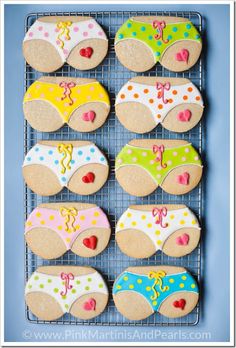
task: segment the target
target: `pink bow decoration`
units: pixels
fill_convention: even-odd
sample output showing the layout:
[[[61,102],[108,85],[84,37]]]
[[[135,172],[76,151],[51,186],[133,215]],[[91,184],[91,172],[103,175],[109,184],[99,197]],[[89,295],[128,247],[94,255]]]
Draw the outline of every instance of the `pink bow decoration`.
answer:
[[[166,168],[167,166],[167,164],[163,164],[162,162],[163,158],[163,154],[165,150],[164,147],[164,145],[159,145],[161,146],[154,145],[153,148],[153,153],[157,155],[156,156],[155,160],[156,162],[160,162],[160,164],[162,168]]]
[[[63,100],[68,97],[69,101],[70,99],[69,105],[73,105],[73,101],[71,97],[71,92],[72,94],[71,88],[73,88],[77,85],[73,82],[68,82],[68,83],[64,81],[63,81],[58,85],[62,88],[64,88],[63,95],[61,98],[61,100]]]
[[[62,291],[60,292],[61,296],[66,296],[68,290],[71,290],[73,287],[74,286],[70,285],[70,280],[74,280],[74,275],[71,273],[67,273],[69,274],[62,272],[61,275],[61,279],[64,281],[65,285],[65,291]]]
[[[155,222],[157,224],[161,224],[159,225],[163,228],[166,228],[168,225],[168,223],[163,224],[163,217],[166,217],[167,215],[167,209],[168,208],[164,207],[160,209],[158,208],[154,208],[152,211],[153,218],[154,217],[158,216],[157,217],[157,218]]]
[[[167,83],[163,84],[159,82],[157,82],[156,85],[157,90],[159,91],[158,94],[158,99],[161,99],[162,98],[163,103],[166,104],[168,103],[168,100],[164,98],[165,89],[167,91],[171,90],[170,89],[171,85],[168,81]]]
[[[163,37],[163,30],[166,26],[165,20],[160,22],[156,20],[154,21],[153,21],[152,25],[154,29],[157,29],[158,33],[154,35],[154,38],[157,40],[161,39],[163,43],[168,43],[169,41],[167,38],[166,41]]]

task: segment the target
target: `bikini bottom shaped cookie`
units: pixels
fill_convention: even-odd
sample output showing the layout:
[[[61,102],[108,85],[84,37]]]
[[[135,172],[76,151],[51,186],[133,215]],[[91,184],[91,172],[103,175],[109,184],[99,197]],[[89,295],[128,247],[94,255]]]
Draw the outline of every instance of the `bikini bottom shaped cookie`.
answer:
[[[113,298],[118,311],[124,316],[130,320],[142,320],[157,312],[169,318],[176,318],[184,316],[188,314],[194,309],[198,302],[199,296],[198,286],[192,275],[187,272],[185,268],[181,267],[167,266],[145,266],[143,267],[129,267],[115,280],[113,287]]]
[[[120,122],[130,131],[142,134],[151,131],[160,123],[165,128],[171,131],[178,132],[185,132],[195,127],[202,117],[204,107],[202,98],[200,93],[194,84],[190,80],[183,78],[170,78],[148,77],[140,76],[131,79],[120,90],[116,98],[115,111]]]
[[[101,275],[94,269],[90,267],[70,266],[41,266],[31,276],[28,281],[25,288],[25,300],[31,312],[37,317],[42,320],[55,320],[67,313],[81,319],[91,319],[101,314],[106,307],[108,300],[108,289]]]
[[[119,29],[116,34],[115,41],[115,52],[120,62],[127,68],[136,72],[143,72],[149,70],[158,62],[164,67],[172,71],[178,72],[190,69],[197,61],[200,55],[202,48],[202,41],[199,33],[189,19],[179,17],[166,17],[144,16],[142,17],[133,17],[127,20]]]
[[[95,144],[88,141],[64,141],[41,141],[34,146],[26,155],[23,165],[23,175],[27,184],[33,192],[43,196],[50,196],[59,193],[63,187],[67,187],[71,191],[77,194],[84,195],[92,194],[98,191],[105,183],[108,177],[109,169],[108,163],[105,157]]]
[[[146,258],[151,256],[159,250],[171,257],[179,257],[184,256],[190,253],[195,249],[199,242],[200,236],[200,227],[196,216],[184,205],[135,205],[129,207],[122,215],[119,220],[116,227],[116,240],[122,252],[131,257],[138,258]]]
[[[55,131],[62,127],[64,124],[68,124],[72,129],[82,132],[90,132],[95,130],[102,126],[106,120],[110,110],[110,103],[108,94],[104,87],[99,82],[94,79],[63,77],[49,77],[44,76],[32,84],[25,93],[23,104],[24,115],[26,119],[34,129],[43,132],[50,132]]]
[[[93,204],[80,203],[76,202],[64,202],[60,203],[54,203],[42,204],[35,208],[28,217],[25,226],[25,239],[29,247],[34,253],[42,258],[47,259],[57,258],[63,255],[66,251],[71,250],[76,254],[82,257],[92,257],[98,255],[106,248],[110,238],[111,231],[109,222],[104,212],[97,206]]]
[[[136,139],[129,142],[120,152],[116,158],[115,167],[116,177],[119,183],[125,191],[134,196],[147,196],[159,186],[167,193],[178,195],[187,193],[197,186],[202,176],[202,162],[197,152],[189,142],[182,140],[140,139]]]
[[[67,63],[76,69],[83,70],[93,69],[101,63],[107,54],[108,48],[108,41],[105,33],[99,24],[92,17],[74,16],[49,16],[38,18],[29,29],[25,36],[23,43],[23,54],[28,64],[35,69],[42,72],[51,72],[55,71]]]

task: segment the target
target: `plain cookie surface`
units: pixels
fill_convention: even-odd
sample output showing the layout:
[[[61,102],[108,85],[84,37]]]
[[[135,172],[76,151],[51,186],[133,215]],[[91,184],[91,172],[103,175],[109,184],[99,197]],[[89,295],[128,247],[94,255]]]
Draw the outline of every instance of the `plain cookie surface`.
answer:
[[[192,23],[188,19],[180,17],[166,17],[144,16],[142,17],[133,17],[127,20],[118,30],[115,37],[115,48],[116,54],[120,62],[127,68],[136,72],[143,72],[149,70],[158,62],[167,69],[177,72],[188,70],[196,63],[199,58],[202,48],[202,41],[199,33]]]
[[[76,69],[83,70],[93,69],[101,63],[107,54],[108,48],[108,41],[105,33],[99,24],[92,17],[72,16],[48,16],[38,18],[30,28],[26,34],[23,43],[23,54],[28,64],[36,70],[43,72],[52,72],[57,70],[63,66],[65,62]]]
[[[100,190],[107,180],[109,171],[108,163],[104,155],[94,143],[87,141],[64,141],[41,141],[34,146],[26,155],[23,165],[23,175],[26,182],[33,192],[43,196],[50,196],[56,194],[61,191],[63,187],[67,187],[71,191],[77,194],[84,195],[92,194]]]
[[[183,78],[174,78],[148,77],[140,76],[130,79],[121,89],[116,98],[115,108],[116,114],[119,120],[129,131],[143,134],[151,131],[160,123],[165,128],[171,131],[178,132],[185,132],[195,127],[202,117],[204,107],[202,98],[200,92],[190,80]]]
[[[70,266],[41,266],[31,276],[28,281],[25,288],[25,301],[32,313],[41,320],[55,320],[67,313],[69,313],[78,318],[86,320],[93,318],[101,314],[106,307],[108,300],[108,289],[101,275],[94,269],[90,267]]]
[[[23,110],[26,119],[34,129],[43,132],[52,132],[57,130],[67,123],[74,130],[82,132],[91,132],[102,126],[106,120],[110,110],[110,103],[108,94],[104,87],[95,79],[66,77],[53,77],[43,76],[29,87],[25,94],[23,102]]]
[[[197,283],[190,273],[183,267],[178,267],[161,265],[159,266],[129,267],[115,280],[113,287],[113,297],[116,307],[121,314],[130,320],[142,320],[157,312],[169,318],[176,318],[184,316],[188,314],[194,309],[198,302],[199,296],[199,292]]]
[[[151,256],[159,250],[171,257],[181,257],[190,253],[195,249],[199,242],[200,236],[200,227],[196,216],[184,205],[174,205],[166,204],[164,205],[134,205],[129,207],[122,215],[119,219],[116,226],[116,240],[122,252],[131,257],[138,258],[146,258]]]

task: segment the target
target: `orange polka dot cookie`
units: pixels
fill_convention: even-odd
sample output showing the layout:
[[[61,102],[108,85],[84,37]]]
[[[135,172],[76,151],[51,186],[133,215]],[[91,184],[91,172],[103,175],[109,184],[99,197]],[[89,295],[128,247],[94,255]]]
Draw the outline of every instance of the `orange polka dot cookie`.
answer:
[[[116,225],[116,240],[122,252],[131,257],[138,258],[146,258],[151,256],[159,250],[171,257],[181,257],[190,253],[195,249],[199,242],[201,230],[196,216],[184,205],[167,205],[138,205],[130,206],[122,215]]]
[[[27,282],[25,289],[25,301],[31,312],[39,319],[50,321],[58,319],[67,313],[81,319],[87,320],[98,316],[104,311],[107,305],[109,295],[107,286],[100,273],[93,268],[84,266],[43,266],[38,268],[30,277]]]
[[[116,178],[124,190],[130,194],[136,196],[147,196],[159,186],[167,193],[178,195],[187,193],[195,188],[198,184],[202,176],[203,166],[199,155],[192,145],[186,141],[182,140],[150,139],[136,139],[131,141],[121,149],[120,153],[116,156],[115,168]]]
[[[204,107],[202,98],[200,93],[196,86],[189,80],[184,78],[171,78],[149,77],[140,76],[131,79],[120,90],[116,98],[115,108],[116,114],[119,120],[129,131],[142,134],[151,131],[159,124],[170,131],[179,132],[184,132],[188,131],[197,125],[202,116]]]
[[[139,16],[130,18],[120,27],[116,34],[115,41],[115,52],[120,62],[127,68],[136,72],[143,72],[149,70],[158,62],[167,69],[178,72],[187,70],[193,66],[197,61],[200,55],[202,48],[202,41],[199,33],[189,19],[180,17],[154,16]]]
[[[104,87],[95,79],[63,77],[49,77],[44,76],[32,84],[28,89],[25,94],[23,102],[23,110],[26,119],[34,129],[43,132],[52,132],[57,130],[67,123],[74,130],[82,132],[91,132],[102,126],[105,122],[108,116],[110,109],[110,103],[108,94]]]
[[[66,251],[71,250],[76,254],[82,257],[92,257],[98,255],[106,248],[110,238],[111,231],[109,222],[104,212],[97,206],[93,204],[80,203],[76,202],[64,202],[62,203],[48,203],[42,204],[35,208],[29,215],[25,224],[25,240],[32,251],[37,255],[45,259],[53,259],[62,256]]]
[[[113,287],[113,297],[117,310],[129,320],[143,320],[156,312],[169,318],[175,318],[182,317],[190,313],[197,305],[199,298],[199,290],[197,282],[191,274],[183,267],[178,267],[161,265],[155,266],[133,267],[129,267],[120,274],[115,281]]]
[[[28,64],[38,71],[50,73],[57,70],[63,66],[66,62],[76,69],[83,70],[93,69],[101,63],[107,54],[108,48],[108,40],[105,33],[99,24],[93,18],[84,16],[47,16],[38,18],[29,29],[25,36],[23,43],[23,54]]]

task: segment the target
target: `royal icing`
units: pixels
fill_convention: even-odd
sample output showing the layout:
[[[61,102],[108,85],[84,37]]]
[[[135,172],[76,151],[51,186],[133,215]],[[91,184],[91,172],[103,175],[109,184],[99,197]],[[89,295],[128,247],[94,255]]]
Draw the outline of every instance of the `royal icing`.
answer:
[[[85,275],[78,276],[74,276],[73,273],[68,273],[62,272],[60,276],[50,275],[35,271],[27,282],[25,290],[25,294],[37,292],[41,292],[49,295],[53,297],[59,304],[63,312],[64,313],[69,312],[71,307],[76,300],[85,295],[92,293],[100,293],[108,295],[108,290],[106,285],[101,275],[97,272]]]
[[[71,144],[65,143],[59,143],[58,146],[52,146],[41,144],[37,144],[27,153],[22,167],[36,164],[43,165],[47,167],[53,171],[58,178],[61,185],[67,187],[69,181],[72,176],[79,168],[88,164],[100,164],[108,167],[108,162],[102,153],[96,145],[92,144],[78,147]]]
[[[116,99],[116,105],[123,103],[135,102],[140,103],[146,106],[151,112],[154,120],[156,124],[161,123],[172,109],[181,104],[196,104],[203,107],[203,101],[200,93],[195,85],[190,82],[182,85],[173,85],[168,82],[164,83],[160,83],[157,78],[157,82],[155,86],[151,86],[144,84],[134,82],[130,81],[123,86],[119,92]],[[182,119],[185,117],[183,115]]]
[[[201,160],[196,150],[192,146],[191,144],[182,145],[177,147],[166,148],[162,145],[158,146],[154,145],[152,149],[134,146],[127,144],[121,151],[118,155],[116,159],[115,166],[115,170],[127,165],[131,165],[138,166],[142,168],[149,173],[157,185],[161,185],[166,177],[171,171],[177,167],[187,165],[191,165],[202,166]]]
[[[78,210],[74,207],[72,202],[71,207],[67,208],[62,206],[59,210],[52,209],[39,207],[35,208],[28,217],[25,226],[25,234],[31,231],[35,228],[45,228],[54,231],[58,234],[65,244],[68,251],[72,246],[78,235],[87,230],[94,227],[99,228],[110,228],[110,226],[107,217],[102,210],[98,207],[93,207],[88,209]]]
[[[190,274],[186,272],[168,275],[165,271],[161,270],[156,272],[150,271],[148,275],[144,275],[126,271],[118,277],[114,284],[113,289],[113,294],[116,294],[120,292],[127,291],[137,292],[145,298],[149,304],[153,311],[158,311],[162,303],[171,295],[180,292],[189,292],[198,293],[198,287],[196,282]]]
[[[169,23],[165,23],[165,21],[158,22],[157,20],[152,23],[146,23],[135,20],[135,18],[130,18],[119,29],[116,34],[115,40],[115,44],[127,39],[131,39],[138,40],[142,42],[152,50],[155,62],[159,61],[166,49],[178,41],[189,40],[201,43],[201,38],[197,30],[190,21],[186,22]]]
[[[60,115],[64,122],[68,122],[73,112],[81,106],[88,103],[95,102],[103,103],[108,106],[110,105],[108,93],[99,82],[94,82],[88,83],[81,85],[76,85],[75,81],[67,82],[63,81],[58,84],[54,83],[50,83],[42,81],[35,81],[28,89],[24,97],[23,104],[31,101],[40,100],[50,103],[54,107],[55,107]],[[84,116],[83,118],[84,121],[94,121],[95,115],[91,119],[91,113],[87,120]],[[95,114],[92,109],[89,113],[93,112]]]
[[[139,230],[146,234],[150,238],[154,245],[156,250],[162,250],[164,245],[166,241],[173,233],[182,228],[195,228],[200,230],[200,227],[195,215],[187,208],[173,210],[169,210],[165,207],[161,208],[155,208],[151,211],[142,211],[134,209],[128,208],[123,214],[120,218],[117,224],[116,229],[116,234],[127,229],[132,229]]]
[[[33,24],[28,31],[24,39],[24,42],[31,40],[43,40],[48,42],[53,45],[59,54],[63,62],[66,62],[66,60],[73,48],[83,41],[89,39],[99,39],[108,40],[103,30],[99,24],[92,18],[84,21],[75,22],[69,21],[59,21],[54,23],[50,22],[45,22],[37,20]]]

